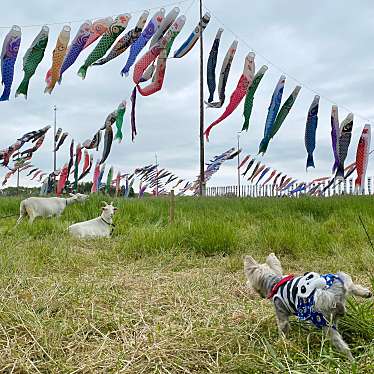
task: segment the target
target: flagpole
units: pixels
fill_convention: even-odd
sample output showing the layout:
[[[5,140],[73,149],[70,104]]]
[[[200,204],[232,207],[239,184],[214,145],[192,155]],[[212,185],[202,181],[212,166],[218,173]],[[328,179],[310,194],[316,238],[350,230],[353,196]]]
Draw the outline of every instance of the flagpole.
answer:
[[[204,127],[204,75],[203,64],[204,58],[203,51],[203,36],[202,27],[200,27],[200,126],[199,130],[200,140],[200,192],[199,190],[200,196],[205,196],[206,185],[204,169],[205,165],[205,158]],[[200,23],[203,16],[203,0],[199,0]]]

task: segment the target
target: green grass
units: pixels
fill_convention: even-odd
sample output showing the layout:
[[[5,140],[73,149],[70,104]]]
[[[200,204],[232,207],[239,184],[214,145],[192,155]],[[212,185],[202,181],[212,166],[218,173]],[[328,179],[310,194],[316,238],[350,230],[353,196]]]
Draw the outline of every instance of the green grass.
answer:
[[[82,241],[70,238],[65,230],[69,224],[98,216],[103,196],[90,198],[84,205],[68,206],[61,219],[37,219],[31,227],[26,221],[15,228],[16,217],[0,220],[0,372],[85,373],[99,372],[160,373],[372,373],[374,369],[374,302],[351,299],[340,328],[357,361],[352,366],[332,348],[321,332],[293,321],[291,334],[286,341],[278,337],[272,305],[246,288],[242,267],[243,255],[250,254],[261,261],[273,250],[280,258],[286,273],[299,273],[307,271],[330,272],[341,270],[353,275],[353,280],[374,287],[374,253],[358,220],[360,214],[374,240],[374,205],[371,197],[345,197],[325,199],[207,199],[181,198],[176,200],[175,223],[168,224],[168,199],[117,200],[118,212],[115,218],[116,228],[112,239]],[[18,212],[19,200],[14,198],[0,198],[0,217]]]

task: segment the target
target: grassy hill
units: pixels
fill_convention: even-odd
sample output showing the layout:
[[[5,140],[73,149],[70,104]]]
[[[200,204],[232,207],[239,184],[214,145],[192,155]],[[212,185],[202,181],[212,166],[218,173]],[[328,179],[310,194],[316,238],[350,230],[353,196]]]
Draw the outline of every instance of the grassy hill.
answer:
[[[249,253],[261,262],[269,252],[275,252],[281,259],[285,273],[302,273],[306,271],[331,272],[341,270],[351,274],[355,281],[374,288],[374,253],[357,216],[361,216],[374,240],[374,205],[371,197],[344,197],[325,199],[277,199],[181,198],[176,200],[175,223],[168,224],[168,199],[119,199],[114,203],[120,208],[114,220],[116,228],[112,239],[82,241],[70,238],[65,230],[69,224],[98,216],[104,196],[91,197],[86,204],[67,207],[61,219],[37,219],[31,227],[26,221],[15,228],[16,218],[0,218],[0,372],[90,373],[94,372],[161,373],[334,373],[372,373],[374,369],[374,302],[352,299],[340,328],[357,361],[353,366],[332,349],[321,332],[293,321],[291,334],[287,340],[279,339],[271,302],[260,298],[245,287],[242,258]],[[15,198],[0,198],[0,217],[18,213],[19,200]]]

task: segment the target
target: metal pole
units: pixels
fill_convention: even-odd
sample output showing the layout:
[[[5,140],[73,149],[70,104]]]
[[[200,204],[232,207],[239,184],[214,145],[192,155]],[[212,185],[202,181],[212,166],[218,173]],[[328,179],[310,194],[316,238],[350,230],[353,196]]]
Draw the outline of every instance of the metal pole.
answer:
[[[240,188],[241,190],[240,172],[239,168],[240,162],[240,155],[239,151],[240,147],[240,136],[238,133],[237,138],[237,149],[238,153],[237,158],[237,175],[238,183],[237,181],[238,187],[238,196],[241,197],[241,193]]]
[[[55,105],[54,107],[54,138],[53,145],[54,143],[53,156],[53,171],[55,172],[57,167],[56,150],[56,132],[57,120],[56,115],[57,109]]]
[[[204,81],[203,58],[204,58],[203,51],[203,35],[202,28],[200,28],[200,130],[200,162],[200,196],[205,196],[205,191],[206,185],[204,169],[205,165],[205,151],[204,146],[205,148],[204,137]],[[201,0],[199,1],[200,5],[199,7],[200,17],[200,22],[203,16],[203,1]]]

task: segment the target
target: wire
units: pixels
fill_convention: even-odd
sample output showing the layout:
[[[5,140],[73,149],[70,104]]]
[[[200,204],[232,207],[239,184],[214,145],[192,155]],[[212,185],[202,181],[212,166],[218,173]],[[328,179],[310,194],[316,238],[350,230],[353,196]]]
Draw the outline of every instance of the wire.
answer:
[[[20,25],[21,28],[32,28],[41,27],[45,25],[50,26],[61,25],[68,24],[79,23],[83,22],[87,20],[92,20],[101,18],[105,18],[101,16],[99,17],[94,17],[82,19],[66,21],[55,22],[49,23],[38,24],[24,25]],[[157,6],[158,7],[147,8],[149,11],[158,9],[160,8],[183,4],[188,2],[192,0],[180,0],[172,3],[168,3]],[[139,9],[131,11],[127,12],[133,14],[138,14],[144,12],[144,7],[143,9]],[[12,27],[13,26],[0,26],[0,29],[8,29]],[[112,15],[110,16],[114,17],[117,15]],[[195,0],[192,1],[195,2]]]
[[[268,58],[264,55],[256,50],[235,32],[228,27],[218,16],[207,7],[204,4],[204,8],[216,19],[216,21],[220,24],[226,29],[237,39],[258,55],[270,65],[281,73],[285,74],[297,83],[315,94],[320,96],[323,99],[348,111],[352,113],[357,117],[365,121],[372,123],[374,122],[372,119],[363,116],[354,112],[349,108],[345,106],[336,104],[336,101],[324,95],[322,95],[313,88],[306,84],[302,82],[291,74],[285,71],[285,69],[274,63]]]

